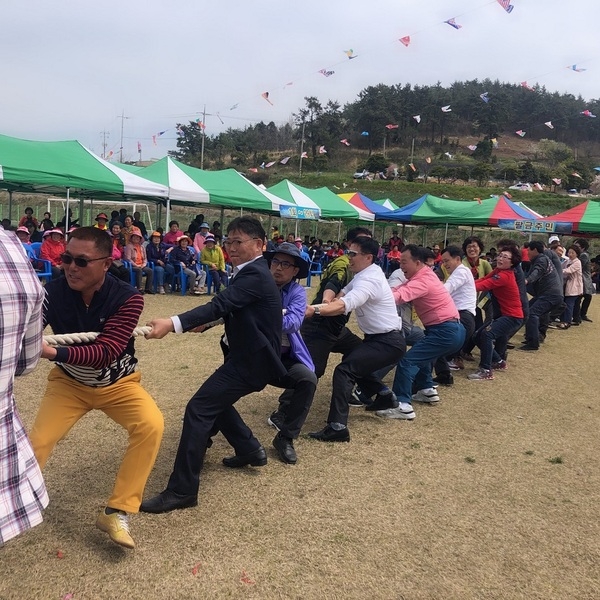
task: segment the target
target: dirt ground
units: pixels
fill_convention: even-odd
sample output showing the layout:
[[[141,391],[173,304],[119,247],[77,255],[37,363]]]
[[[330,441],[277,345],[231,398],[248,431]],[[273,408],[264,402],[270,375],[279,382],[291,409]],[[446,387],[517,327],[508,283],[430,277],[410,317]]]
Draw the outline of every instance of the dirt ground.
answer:
[[[57,447],[44,472],[51,501],[43,524],[0,547],[0,599],[137,600],[211,598],[280,599],[596,599],[600,597],[600,464],[598,460],[598,432],[600,428],[596,366],[600,297],[595,297],[589,314],[595,323],[552,332],[538,354],[510,352],[508,372],[497,373],[494,381],[468,382],[465,371],[457,374],[453,388],[442,388],[439,406],[417,406],[415,422],[385,421],[360,409],[351,409],[349,444],[326,444],[301,437],[296,444],[300,462],[292,467],[279,462],[270,443],[275,433],[265,421],[276,405],[279,390],[270,387],[239,402],[237,407],[267,449],[270,463],[262,469],[227,470],[220,461],[232,451],[220,435],[208,452],[197,507],[164,515],[133,514],[130,529],[138,547],[133,551],[122,550],[94,527],[95,516],[109,495],[126,442],[125,432],[99,412],[86,415]],[[218,329],[201,334],[170,335],[164,341],[136,341],[143,381],[165,415],[166,430],[158,458],[146,490],[146,497],[163,490],[172,466],[186,401],[219,362]],[[43,360],[34,373],[16,381],[16,399],[26,425],[31,426],[50,366]],[[304,431],[314,431],[324,424],[331,388],[331,373],[339,358],[333,356],[327,374],[321,379]],[[199,301],[189,296],[146,297],[145,319],[184,312]]]

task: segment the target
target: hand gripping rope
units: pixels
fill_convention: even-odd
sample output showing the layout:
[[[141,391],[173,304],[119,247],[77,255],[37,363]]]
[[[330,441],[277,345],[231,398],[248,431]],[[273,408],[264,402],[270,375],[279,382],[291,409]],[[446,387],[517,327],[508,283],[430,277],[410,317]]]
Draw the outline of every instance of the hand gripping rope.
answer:
[[[85,332],[83,333],[74,333],[58,335],[50,335],[44,336],[44,341],[51,346],[64,346],[92,342],[100,335],[98,332]],[[132,337],[137,337],[144,336],[152,330],[150,326],[136,327],[132,333]]]

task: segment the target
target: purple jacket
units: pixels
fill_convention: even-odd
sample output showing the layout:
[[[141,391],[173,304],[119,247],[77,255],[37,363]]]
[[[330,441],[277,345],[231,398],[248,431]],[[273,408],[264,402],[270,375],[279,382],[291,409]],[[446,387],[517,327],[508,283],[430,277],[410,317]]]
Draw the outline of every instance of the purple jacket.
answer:
[[[280,289],[282,306],[286,311],[283,317],[283,321],[282,332],[287,335],[290,345],[290,356],[310,369],[314,371],[314,364],[307,347],[300,333],[300,328],[303,322],[307,304],[306,294],[304,288],[294,280]]]

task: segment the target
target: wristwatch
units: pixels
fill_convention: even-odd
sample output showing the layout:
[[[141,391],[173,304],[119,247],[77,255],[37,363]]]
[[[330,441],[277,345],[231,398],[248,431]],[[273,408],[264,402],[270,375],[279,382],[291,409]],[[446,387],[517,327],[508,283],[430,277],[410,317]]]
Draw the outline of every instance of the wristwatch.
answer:
[[[315,305],[314,308],[314,313],[316,316],[320,316],[320,307],[317,305]]]

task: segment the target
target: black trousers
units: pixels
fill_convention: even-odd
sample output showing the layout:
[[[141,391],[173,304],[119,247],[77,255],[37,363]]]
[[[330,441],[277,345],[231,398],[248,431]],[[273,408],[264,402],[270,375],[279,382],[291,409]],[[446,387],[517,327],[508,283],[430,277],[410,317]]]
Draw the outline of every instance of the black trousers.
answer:
[[[278,411],[284,420],[280,431],[283,436],[292,439],[298,437],[312,404],[317,384],[317,378],[314,372],[303,364],[288,356],[281,359],[288,371],[286,375],[279,379],[269,384],[286,390],[280,397]]]
[[[203,384],[187,404],[184,416],[183,428],[172,473],[166,488],[182,495],[194,495],[198,493],[200,475],[206,450],[210,445],[212,436],[220,430],[239,456],[248,454],[258,449],[260,444],[234,407],[235,402],[245,395],[262,390],[268,382],[251,381],[243,377],[231,361],[226,361],[224,365],[218,368]]]
[[[399,361],[406,351],[406,343],[402,332],[398,330],[382,334],[366,335],[360,346],[345,355],[342,361],[335,369],[333,377],[333,389],[327,423],[336,423],[347,424],[349,409],[349,402],[354,385],[358,384],[361,390],[369,397],[379,392],[386,387],[374,373],[382,368]]]

